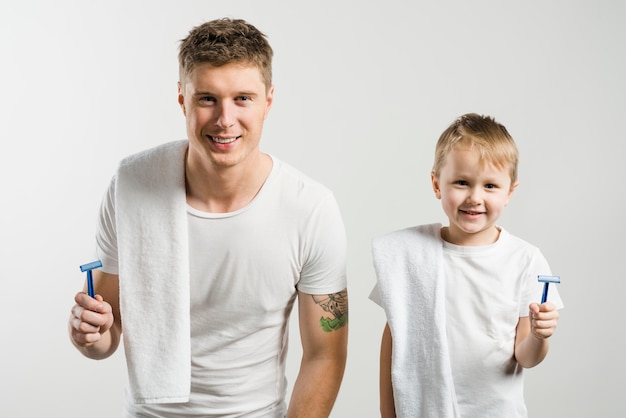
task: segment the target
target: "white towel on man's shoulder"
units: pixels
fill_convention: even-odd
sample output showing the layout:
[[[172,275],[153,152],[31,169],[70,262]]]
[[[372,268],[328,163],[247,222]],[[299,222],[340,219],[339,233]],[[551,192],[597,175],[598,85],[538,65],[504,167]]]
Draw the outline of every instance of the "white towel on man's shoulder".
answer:
[[[392,335],[392,382],[397,417],[416,418],[440,418],[459,417],[451,371],[446,332],[445,315],[445,283],[443,275],[443,246],[440,236],[441,224],[431,224],[399,230],[376,238],[372,242],[372,251],[377,280],[376,288],[380,304],[384,308]]]
[[[126,158],[120,164],[116,177],[116,226],[117,230],[120,286],[120,305],[131,396],[135,403],[166,403],[185,402],[189,400],[191,367],[190,352],[190,314],[188,248],[184,160],[188,142],[184,140],[168,143]]]

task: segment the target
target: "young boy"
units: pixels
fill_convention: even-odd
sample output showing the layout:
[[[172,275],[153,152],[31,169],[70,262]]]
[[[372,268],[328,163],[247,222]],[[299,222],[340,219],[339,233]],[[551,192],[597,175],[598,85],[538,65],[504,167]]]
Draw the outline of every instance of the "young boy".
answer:
[[[375,238],[372,247],[377,283],[369,298],[385,309],[387,320],[382,339],[380,361],[380,407],[382,417],[527,417],[527,412],[523,397],[523,369],[538,365],[545,357],[558,320],[558,311],[563,305],[555,285],[550,287],[549,300],[541,305],[542,284],[538,282],[538,275],[551,275],[549,266],[539,249],[507,232],[497,222],[517,186],[518,149],[506,128],[490,117],[466,113],[443,132],[437,144],[431,178],[434,192],[449,220],[449,225],[433,224],[404,229]]]

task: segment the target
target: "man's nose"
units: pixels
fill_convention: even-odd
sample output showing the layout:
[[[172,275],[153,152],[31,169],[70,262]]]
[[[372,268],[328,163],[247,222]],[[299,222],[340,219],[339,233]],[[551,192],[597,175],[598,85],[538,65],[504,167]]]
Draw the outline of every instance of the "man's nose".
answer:
[[[219,107],[219,112],[218,117],[216,121],[216,125],[222,129],[226,129],[234,125],[235,118],[234,115],[234,110],[232,104],[222,102]]]

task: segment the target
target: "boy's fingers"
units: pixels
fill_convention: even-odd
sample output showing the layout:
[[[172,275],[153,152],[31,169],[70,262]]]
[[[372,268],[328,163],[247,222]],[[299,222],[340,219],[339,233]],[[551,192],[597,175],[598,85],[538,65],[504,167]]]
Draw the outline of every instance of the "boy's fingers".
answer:
[[[555,311],[556,309],[556,305],[555,305],[551,302],[546,302],[542,304],[539,307],[541,311],[546,312]]]

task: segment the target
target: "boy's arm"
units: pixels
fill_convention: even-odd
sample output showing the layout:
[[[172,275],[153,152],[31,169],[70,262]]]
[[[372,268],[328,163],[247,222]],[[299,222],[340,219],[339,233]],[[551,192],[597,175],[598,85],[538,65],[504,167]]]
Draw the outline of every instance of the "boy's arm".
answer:
[[[347,289],[337,293],[325,295],[314,295],[298,292],[299,322],[303,355],[298,376],[294,385],[287,416],[300,418],[311,417],[328,417],[331,411],[340,387],[344,372],[347,354],[348,328],[348,302]]]
[[[382,337],[380,356],[380,374],[379,381],[380,403],[380,408],[381,418],[394,418],[396,417],[391,375],[392,357],[392,338],[388,322],[385,326]]]
[[[529,317],[520,317],[517,328],[517,332],[515,342],[515,358],[520,365],[525,368],[530,368],[535,366],[541,362],[547,355],[549,348],[549,339],[553,334],[558,323],[559,313],[555,305],[549,301],[543,304],[532,303],[529,307]]]

